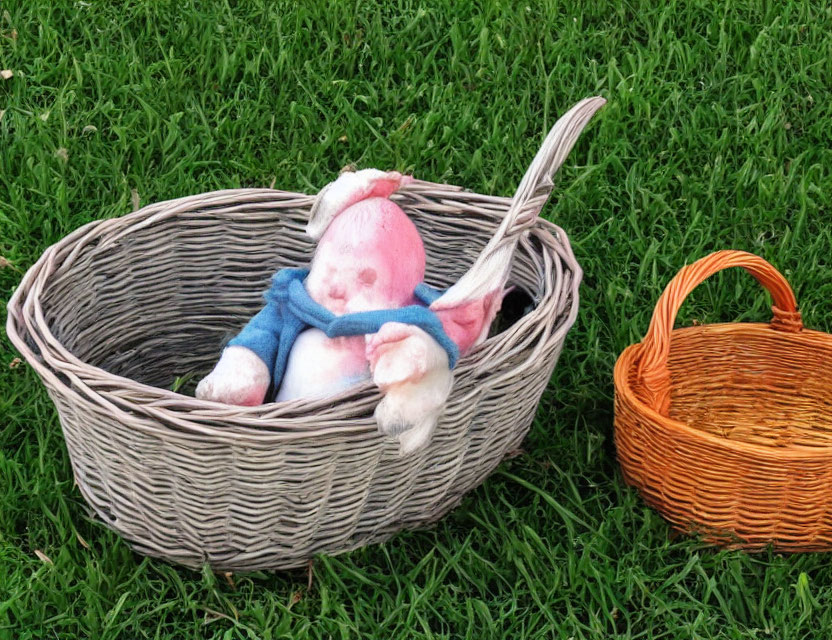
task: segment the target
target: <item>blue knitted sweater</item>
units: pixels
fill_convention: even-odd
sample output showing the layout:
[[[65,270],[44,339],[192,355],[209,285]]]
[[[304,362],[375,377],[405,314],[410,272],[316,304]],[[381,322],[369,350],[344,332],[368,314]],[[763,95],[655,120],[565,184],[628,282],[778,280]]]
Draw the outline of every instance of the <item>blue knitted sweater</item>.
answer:
[[[303,283],[309,271],[305,269],[295,269],[285,268],[273,275],[271,288],[264,295],[267,304],[258,314],[254,316],[238,335],[229,342],[229,346],[243,346],[255,352],[272,373],[272,388],[278,389],[284,375],[289,354],[298,335],[307,328],[316,327],[332,338],[377,333],[384,323],[396,322],[414,325],[422,329],[447,351],[450,367],[454,367],[459,357],[458,347],[445,332],[438,317],[425,306],[413,305],[401,308],[336,315],[313,300],[308,294]],[[423,283],[417,286],[414,292],[415,297],[427,306],[440,296],[441,292]]]

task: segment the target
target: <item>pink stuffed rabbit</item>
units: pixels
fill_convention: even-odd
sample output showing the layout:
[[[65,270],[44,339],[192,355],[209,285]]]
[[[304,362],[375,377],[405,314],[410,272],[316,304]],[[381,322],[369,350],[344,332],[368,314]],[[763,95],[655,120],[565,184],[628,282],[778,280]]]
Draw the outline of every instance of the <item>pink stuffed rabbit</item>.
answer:
[[[485,334],[498,309],[501,297],[490,291],[481,300],[433,313],[425,305],[438,296],[423,285],[426,253],[418,230],[402,209],[387,197],[412,179],[399,173],[370,169],[343,175],[322,190],[313,206],[307,233],[319,242],[309,270],[286,270],[276,275],[266,307],[229,343],[215,369],[197,386],[197,397],[230,404],[251,405],[263,403],[270,388],[276,388],[275,401],[331,396],[372,377],[385,396],[375,412],[381,432],[399,437],[402,455],[420,449],[428,442],[452,386],[451,365]],[[280,336],[286,325],[286,310],[281,308],[281,295],[292,303],[290,291],[303,297],[303,288],[311,301],[337,317],[362,318],[362,312],[406,311],[379,316],[380,325],[358,327],[367,333],[330,337],[325,330],[305,321],[299,329],[287,354],[280,354]],[[443,333],[439,341],[413,320],[412,312],[422,310],[420,321],[432,314],[439,322],[427,328]],[[287,280],[301,284],[300,290],[285,286]],[[305,309],[310,304],[305,299],[298,304]],[[419,291],[428,292],[420,300]]]

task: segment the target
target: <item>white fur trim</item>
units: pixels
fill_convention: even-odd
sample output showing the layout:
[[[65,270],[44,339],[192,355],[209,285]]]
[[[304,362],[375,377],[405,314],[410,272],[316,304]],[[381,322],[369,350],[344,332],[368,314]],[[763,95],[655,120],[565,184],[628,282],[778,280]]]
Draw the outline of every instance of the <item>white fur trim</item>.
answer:
[[[271,376],[267,366],[254,352],[247,348],[239,346],[230,346],[224,350],[219,361],[211,373],[198,383],[196,391],[196,398],[234,405],[254,405],[262,403],[268,390]]]
[[[306,228],[306,233],[314,240],[320,240],[333,219],[345,209],[366,197],[372,192],[376,182],[381,181],[388,181],[393,183],[390,193],[411,179],[398,172],[385,172],[375,169],[365,169],[355,172],[346,172],[342,174],[334,181],[325,186],[318,194],[310,211],[310,218]]]

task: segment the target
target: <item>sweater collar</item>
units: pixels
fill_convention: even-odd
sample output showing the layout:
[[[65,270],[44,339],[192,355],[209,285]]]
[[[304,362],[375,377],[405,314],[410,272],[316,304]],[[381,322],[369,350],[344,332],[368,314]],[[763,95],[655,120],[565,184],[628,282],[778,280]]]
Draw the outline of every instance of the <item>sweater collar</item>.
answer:
[[[310,273],[310,269],[300,268],[283,268],[273,276],[273,288],[275,296],[280,300],[289,301],[294,311],[304,320],[308,317],[317,321],[308,323],[319,327],[318,322],[328,323],[338,316],[315,301],[309,295],[305,286],[305,280]],[[425,283],[419,283],[414,290],[414,297],[428,307],[445,292],[441,289],[435,288]]]

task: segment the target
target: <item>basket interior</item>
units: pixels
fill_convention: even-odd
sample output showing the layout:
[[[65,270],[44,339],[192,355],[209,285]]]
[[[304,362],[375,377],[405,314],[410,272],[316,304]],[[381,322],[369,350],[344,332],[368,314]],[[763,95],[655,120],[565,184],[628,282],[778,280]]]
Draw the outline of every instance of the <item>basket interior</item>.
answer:
[[[712,325],[676,330],[672,336],[669,363],[672,384],[670,417],[693,427],[727,439],[772,447],[783,447],[795,445],[829,447],[832,443],[832,337],[810,330],[800,334],[786,334],[772,330],[767,325],[737,324]]]
[[[212,368],[223,345],[263,306],[262,294],[275,270],[283,267],[308,265],[315,245],[303,234],[308,210],[286,207],[269,211],[261,205],[245,205],[185,212],[137,229],[114,242],[95,242],[85,247],[69,269],[57,272],[40,298],[52,334],[78,359],[117,375],[159,388],[172,388],[181,377],[191,381],[180,388],[190,394],[197,381]],[[427,283],[447,288],[467,270],[498,225],[499,216],[486,213],[465,214],[446,206],[425,212],[417,203],[400,203],[420,230],[427,253]],[[511,281],[523,294],[515,293],[497,323],[502,331],[543,296],[545,277],[538,252],[528,240],[520,245]]]

